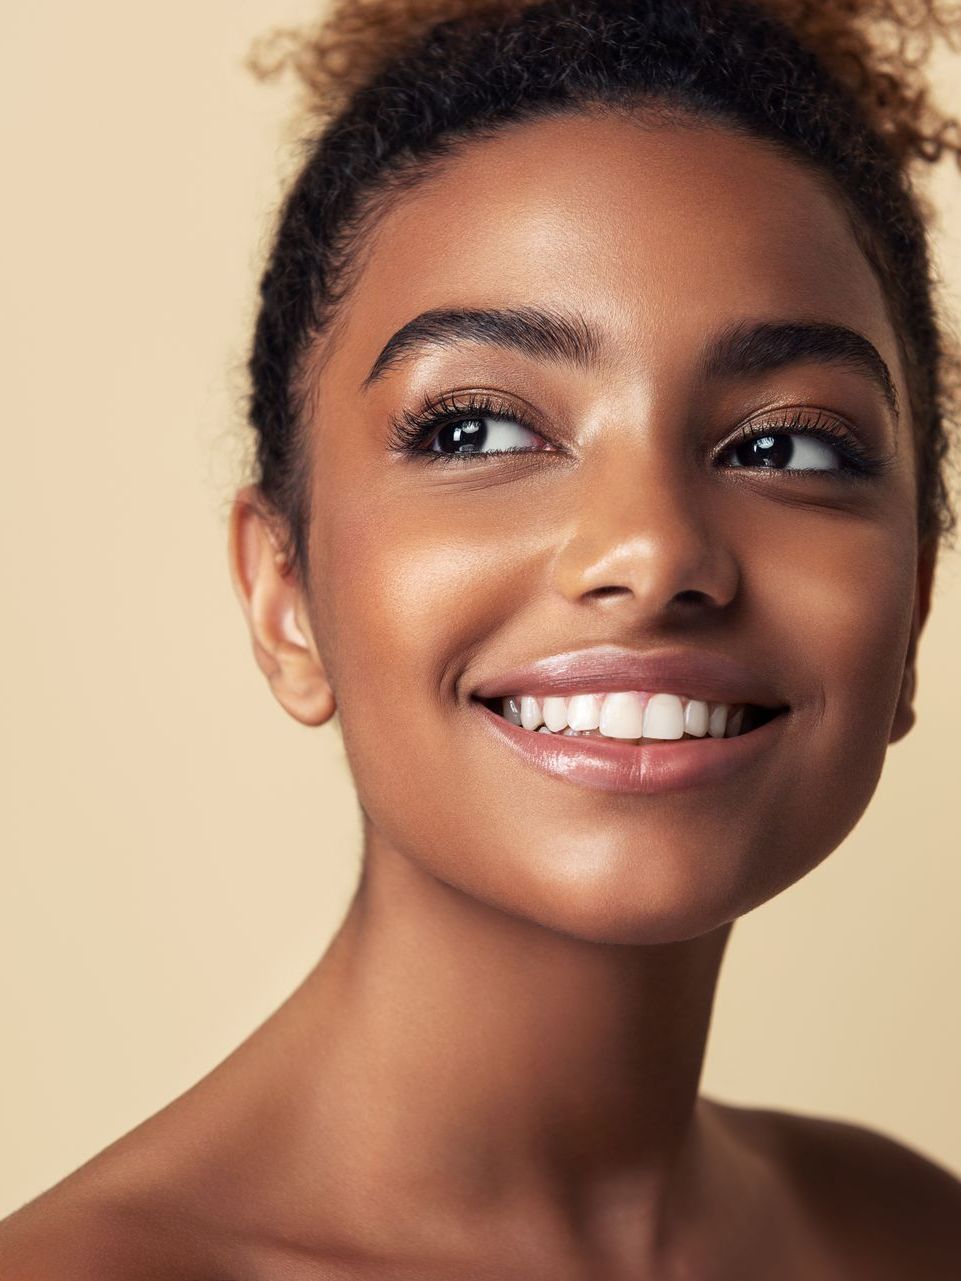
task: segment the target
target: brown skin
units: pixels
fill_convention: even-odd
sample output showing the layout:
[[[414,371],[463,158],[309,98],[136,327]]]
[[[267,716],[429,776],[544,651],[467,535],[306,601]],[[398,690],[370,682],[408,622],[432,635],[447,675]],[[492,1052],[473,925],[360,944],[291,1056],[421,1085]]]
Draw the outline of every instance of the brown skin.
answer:
[[[762,144],[715,130],[652,128],[587,116],[525,125],[470,145],[380,222],[314,388],[309,572],[302,583],[283,560],[277,529],[253,488],[239,493],[231,522],[231,565],[259,663],[283,707],[305,724],[322,725],[337,711],[365,819],[365,874],[343,926],[315,970],[287,1002],[210,1076],[0,1227],[4,1277],[156,1276],[657,1279],[945,1278],[961,1255],[961,1183],[898,1143],[852,1125],[729,1107],[697,1095],[717,976],[733,920],[805,876],[852,830],[874,791],[887,748],[912,726],[915,648],[928,608],[935,557],[917,545],[910,412],[897,423],[870,382],[852,371],[808,361],[759,378],[706,384],[696,370],[704,337],[732,319],[815,319],[851,325],[880,349],[907,407],[903,367],[880,289],[835,201],[811,173]],[[725,781],[650,798],[596,792],[527,770],[488,736],[467,696],[474,683],[529,658],[611,640],[643,650],[677,642],[736,653],[772,682],[792,708],[784,734],[764,759]],[[604,347],[591,371],[478,345],[452,347],[397,366],[365,395],[357,387],[389,335],[425,308],[531,304],[578,311],[603,330]],[[388,451],[388,418],[429,393],[483,389],[531,409],[569,452],[429,465]],[[791,405],[843,414],[865,443],[895,459],[881,476],[850,486],[829,471],[801,477],[739,471],[702,459],[691,443],[721,444],[747,416]]]

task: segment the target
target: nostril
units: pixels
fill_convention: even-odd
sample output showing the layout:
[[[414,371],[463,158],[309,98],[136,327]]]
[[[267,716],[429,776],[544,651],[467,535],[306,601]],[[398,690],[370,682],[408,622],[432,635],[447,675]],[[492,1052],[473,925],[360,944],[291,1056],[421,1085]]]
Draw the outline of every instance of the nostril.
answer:
[[[698,589],[685,589],[675,594],[674,600],[686,603],[694,603],[699,604],[710,600],[706,593]]]

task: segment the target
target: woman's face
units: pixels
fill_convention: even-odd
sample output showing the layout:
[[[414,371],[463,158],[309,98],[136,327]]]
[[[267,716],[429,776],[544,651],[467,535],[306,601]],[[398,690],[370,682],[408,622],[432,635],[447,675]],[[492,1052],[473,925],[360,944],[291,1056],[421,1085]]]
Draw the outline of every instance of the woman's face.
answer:
[[[654,127],[586,116],[527,123],[468,145],[378,223],[313,390],[307,618],[336,702],[373,856],[398,855],[447,884],[507,911],[587,940],[659,943],[701,935],[765,901],[818,865],[857,822],[876,785],[888,743],[911,725],[907,674],[918,627],[915,468],[903,367],[881,292],[837,203],[805,168],[761,143],[716,129]],[[610,747],[510,726],[477,700],[477,691],[548,696],[635,690],[787,709],[749,735]],[[422,312],[528,309],[460,336],[438,319],[428,333],[399,342],[367,380],[385,344]],[[479,397],[483,406],[427,436],[419,453],[398,451],[392,422],[439,401],[455,412]],[[614,648],[621,665],[555,666],[551,680],[512,669],[574,651]],[[529,332],[532,308],[568,322],[560,338]],[[888,367],[902,411],[898,420],[868,343]],[[682,703],[661,699],[667,722]],[[647,698],[620,703],[643,714]]]

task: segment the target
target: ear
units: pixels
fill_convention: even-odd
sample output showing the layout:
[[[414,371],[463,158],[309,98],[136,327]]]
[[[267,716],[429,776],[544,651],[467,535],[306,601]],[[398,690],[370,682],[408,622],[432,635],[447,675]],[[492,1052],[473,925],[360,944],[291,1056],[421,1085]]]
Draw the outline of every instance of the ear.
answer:
[[[888,742],[893,743],[903,738],[914,724],[915,716],[913,704],[916,686],[916,655],[919,636],[929,613],[938,543],[933,539],[920,547],[918,562],[918,569],[914,611],[911,632],[899,696]]]
[[[281,544],[277,515],[270,511],[256,486],[249,486],[239,491],[233,502],[229,527],[229,560],[232,580],[250,629],[255,657],[279,702],[297,721],[315,727],[329,720],[336,709],[334,696],[310,629],[304,594],[299,578],[288,563]]]

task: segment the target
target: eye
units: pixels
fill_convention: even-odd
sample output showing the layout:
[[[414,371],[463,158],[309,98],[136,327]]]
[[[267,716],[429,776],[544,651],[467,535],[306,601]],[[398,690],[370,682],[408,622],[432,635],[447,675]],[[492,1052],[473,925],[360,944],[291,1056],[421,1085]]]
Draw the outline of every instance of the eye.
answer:
[[[892,461],[874,453],[843,420],[825,411],[801,408],[773,421],[744,423],[716,458],[729,459],[728,466],[738,469],[764,470],[793,473],[799,476],[816,472],[830,472],[840,479],[868,478],[880,474]]]
[[[484,392],[444,397],[426,404],[418,413],[405,409],[399,416],[390,416],[389,449],[424,462],[455,463],[558,449],[558,444],[535,427],[525,411]],[[843,421],[823,411],[802,409],[774,421],[745,423],[714,458],[735,469],[764,470],[802,475],[828,471],[840,479],[851,480],[879,475],[891,461],[874,455]]]
[[[463,400],[447,397],[431,403],[418,413],[406,410],[390,419],[391,432],[389,446],[394,451],[429,462],[465,461],[472,457],[495,457],[499,455],[528,453],[554,447],[549,441],[527,421],[523,411],[499,402],[489,395],[473,393]]]
[[[434,435],[429,452],[449,455],[488,452],[507,452],[539,447],[537,443],[540,438],[530,429],[508,417],[485,414],[469,417],[464,417],[444,424]]]
[[[732,467],[757,467],[781,470],[839,470],[844,465],[838,448],[808,431],[776,432],[766,431],[743,440],[727,451],[733,460]]]

